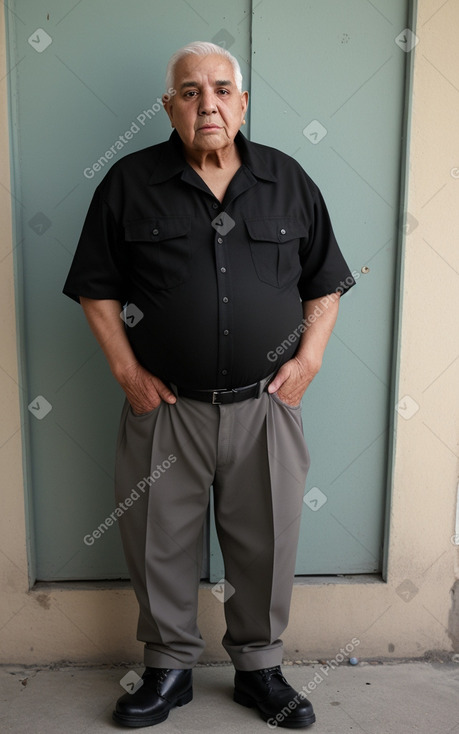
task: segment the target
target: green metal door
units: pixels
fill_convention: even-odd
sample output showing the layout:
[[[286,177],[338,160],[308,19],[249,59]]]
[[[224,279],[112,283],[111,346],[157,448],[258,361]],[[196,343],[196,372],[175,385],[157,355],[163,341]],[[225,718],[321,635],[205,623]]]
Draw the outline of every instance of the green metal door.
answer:
[[[336,235],[358,284],[343,298],[339,319],[325,355],[323,367],[305,395],[303,407],[304,430],[312,461],[306,487],[296,573],[310,575],[377,573],[382,571],[388,456],[392,358],[400,191],[404,114],[405,70],[416,38],[407,30],[409,2],[398,0],[308,0],[264,0],[254,6],[252,34],[250,123],[252,140],[276,147],[295,157],[321,188],[329,208]],[[217,582],[225,574],[217,543],[211,542],[211,579]]]
[[[9,31],[9,57],[14,166],[13,186],[16,221],[15,252],[21,296],[22,354],[24,373],[23,396],[28,462],[31,551],[37,565],[32,575],[43,580],[126,578],[127,573],[116,523],[96,531],[114,509],[113,484],[114,449],[123,396],[111,375],[78,307],[61,293],[92,193],[114,160],[102,160],[113,145],[118,157],[167,139],[172,129],[159,101],[164,91],[165,62],[176,49],[190,41],[203,39],[227,44],[240,60],[245,80],[249,78],[250,40],[250,3],[246,0],[209,3],[204,0],[129,0],[104,0],[95,4],[68,0],[14,0],[5,9]]]
[[[119,156],[166,139],[171,129],[158,101],[164,91],[163,74],[169,54],[192,39],[215,40],[237,56],[251,97],[248,133],[253,140],[275,146],[296,157],[321,187],[330,209],[338,239],[352,269],[359,273],[357,285],[343,301],[341,317],[327,352],[323,370],[309,390],[304,405],[305,432],[313,461],[305,493],[303,528],[297,570],[299,574],[377,572],[381,566],[387,456],[387,429],[393,318],[404,71],[408,56],[395,39],[406,26],[407,2],[323,0],[319,2],[261,0],[253,9],[247,0],[224,1],[188,0],[76,3],[72,0],[15,0],[5,11],[8,19],[14,195],[16,228],[14,247],[18,276],[25,429],[32,554],[36,562],[34,577],[45,580],[126,578],[127,573],[115,522],[94,537],[94,532],[114,509],[112,482],[115,439],[122,397],[78,307],[60,294],[91,195],[112,161],[104,154],[115,144]],[[217,580],[224,575],[214,530],[210,532],[210,576]]]

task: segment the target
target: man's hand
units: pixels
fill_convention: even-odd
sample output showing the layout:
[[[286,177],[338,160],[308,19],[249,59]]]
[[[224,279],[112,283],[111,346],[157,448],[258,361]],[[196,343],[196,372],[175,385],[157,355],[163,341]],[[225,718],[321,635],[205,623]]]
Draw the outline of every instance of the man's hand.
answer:
[[[166,385],[158,378],[154,376],[138,363],[135,362],[125,370],[122,376],[118,376],[118,380],[125,393],[134,413],[138,415],[147,413],[157,408],[162,400],[172,404],[176,402],[176,397]]]
[[[320,369],[325,349],[337,318],[339,306],[339,296],[336,292],[324,297],[303,302],[303,312],[305,328],[295,357],[287,362],[281,367],[268,388],[269,394],[278,391],[279,398],[288,405],[294,407],[299,405],[304,393]]]
[[[297,357],[288,361],[280,368],[275,377],[268,387],[268,392],[271,393],[277,392],[280,400],[290,406],[295,407],[299,405],[304,393],[320,368],[320,363],[310,361],[306,363],[301,362]]]

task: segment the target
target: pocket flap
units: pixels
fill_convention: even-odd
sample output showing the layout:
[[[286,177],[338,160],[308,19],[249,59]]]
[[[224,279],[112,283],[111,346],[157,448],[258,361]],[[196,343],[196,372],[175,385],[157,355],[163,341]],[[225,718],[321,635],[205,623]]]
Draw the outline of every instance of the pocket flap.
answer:
[[[271,242],[280,243],[294,239],[305,237],[307,233],[304,225],[298,220],[294,218],[284,217],[270,217],[272,218],[252,219],[245,221],[249,235],[251,240],[263,242]]]
[[[125,226],[125,240],[129,242],[132,241],[145,241],[158,242],[188,235],[191,225],[191,217],[158,217],[153,219],[144,219],[128,222]]]

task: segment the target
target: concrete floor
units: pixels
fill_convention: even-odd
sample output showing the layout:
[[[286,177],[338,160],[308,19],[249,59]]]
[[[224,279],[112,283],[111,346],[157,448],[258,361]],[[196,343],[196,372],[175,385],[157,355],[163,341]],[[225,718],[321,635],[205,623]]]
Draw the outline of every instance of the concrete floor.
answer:
[[[459,659],[457,655],[449,662],[409,662],[385,664],[359,663],[356,667],[345,664],[331,671],[319,681],[320,668],[319,664],[283,666],[284,674],[297,691],[316,679],[317,688],[309,695],[318,718],[314,725],[306,730],[312,734],[392,734],[459,734]],[[0,668],[0,734],[94,734],[124,730],[112,722],[111,715],[116,698],[125,692],[119,682],[130,668],[80,668],[70,667],[31,669],[9,666]],[[232,701],[232,666],[197,666],[194,672],[194,700],[186,706],[173,709],[165,722],[140,731],[155,731],[159,734],[182,734],[194,732],[217,732],[221,734],[249,734],[266,732],[273,728],[261,720],[255,710],[242,707]],[[142,673],[142,668],[134,668],[137,673]]]

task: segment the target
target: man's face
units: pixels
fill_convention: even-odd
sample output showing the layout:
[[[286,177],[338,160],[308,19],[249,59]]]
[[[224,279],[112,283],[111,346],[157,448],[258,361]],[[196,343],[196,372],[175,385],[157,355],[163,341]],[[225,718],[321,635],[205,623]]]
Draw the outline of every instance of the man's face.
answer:
[[[198,56],[191,53],[179,61],[175,69],[174,88],[177,92],[164,105],[172,124],[176,129],[186,149],[197,151],[210,151],[222,149],[231,144],[238,131],[244,117],[248,101],[248,92],[241,93],[237,88],[231,63],[221,55]]]

